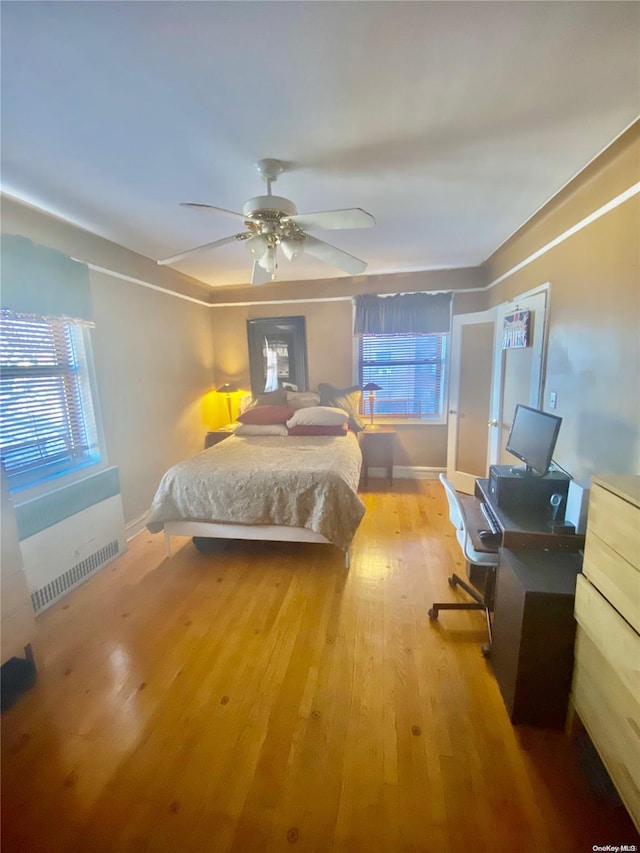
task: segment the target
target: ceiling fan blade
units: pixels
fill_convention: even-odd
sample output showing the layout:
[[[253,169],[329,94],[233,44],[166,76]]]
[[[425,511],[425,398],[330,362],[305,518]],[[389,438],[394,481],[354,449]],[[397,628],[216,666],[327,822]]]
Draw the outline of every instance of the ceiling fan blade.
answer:
[[[195,247],[173,256],[156,261],[158,265],[169,265],[200,251],[217,247],[236,241],[246,240],[251,235],[249,231],[237,234]]]
[[[272,281],[272,277],[270,273],[264,269],[254,260],[252,272],[251,285],[254,286],[263,285]]]
[[[359,208],[346,209],[294,215],[287,218],[303,229],[345,229],[366,228],[375,226],[375,218],[370,214]]]
[[[304,243],[304,251],[319,259],[352,275],[356,275],[363,272],[367,268],[367,263],[333,246],[310,235],[306,235]]]
[[[184,202],[179,204],[183,206],[206,209],[244,220],[252,220],[252,216],[229,210],[224,208],[202,203],[194,203]]]

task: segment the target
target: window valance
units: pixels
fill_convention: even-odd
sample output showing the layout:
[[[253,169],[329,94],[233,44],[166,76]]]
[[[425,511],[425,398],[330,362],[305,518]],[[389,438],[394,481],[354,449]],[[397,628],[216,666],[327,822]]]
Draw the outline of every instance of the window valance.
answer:
[[[376,334],[406,334],[421,335],[450,332],[451,323],[451,293],[433,293],[418,292],[391,296],[363,295],[355,296],[355,312],[354,335]]]
[[[37,245],[28,239],[19,235],[1,234],[1,288],[0,293],[2,308],[10,310],[19,315],[47,317],[64,317],[69,321],[92,323],[93,318],[88,267],[84,264],[73,260],[59,251]]]

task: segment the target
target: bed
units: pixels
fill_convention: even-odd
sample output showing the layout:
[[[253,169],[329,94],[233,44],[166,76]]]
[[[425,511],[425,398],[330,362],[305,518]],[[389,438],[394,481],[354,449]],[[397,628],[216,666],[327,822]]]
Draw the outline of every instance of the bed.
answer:
[[[357,438],[350,430],[345,435],[335,436],[284,435],[274,436],[234,435],[189,459],[174,466],[163,476],[153,501],[146,527],[153,533],[164,531],[169,556],[171,552],[170,539],[172,535],[237,539],[332,543],[345,553],[345,565],[349,567],[349,546],[366,509],[357,493],[362,458]]]

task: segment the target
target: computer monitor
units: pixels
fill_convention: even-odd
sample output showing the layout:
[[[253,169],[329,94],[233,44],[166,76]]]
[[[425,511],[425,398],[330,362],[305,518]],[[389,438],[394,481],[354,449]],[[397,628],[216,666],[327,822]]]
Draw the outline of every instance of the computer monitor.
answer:
[[[514,455],[525,463],[524,467],[515,467],[510,470],[514,474],[524,476],[543,476],[547,474],[557,440],[562,418],[530,407],[522,404],[517,404],[512,425],[506,447],[506,451]]]

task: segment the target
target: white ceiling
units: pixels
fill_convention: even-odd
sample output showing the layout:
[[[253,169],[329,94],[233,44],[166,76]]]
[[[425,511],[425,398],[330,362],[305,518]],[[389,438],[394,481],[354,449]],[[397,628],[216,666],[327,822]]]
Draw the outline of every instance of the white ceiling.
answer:
[[[375,229],[314,233],[368,262],[368,274],[478,265],[640,114],[640,4],[636,2],[320,2],[45,2],[2,2],[2,190],[150,258],[162,258],[242,230],[242,223],[209,211],[178,207],[180,201],[203,202],[235,210],[266,189],[252,164],[262,157],[278,157],[291,165],[272,190],[293,200],[300,212],[361,206],[377,218]],[[251,264],[243,245],[233,244],[186,259],[175,268],[213,286],[248,283]],[[279,279],[335,278],[338,271],[304,256],[294,264],[281,260]]]

